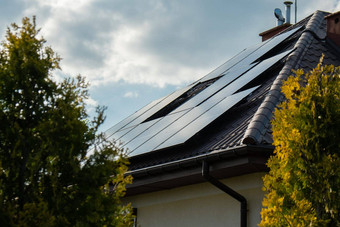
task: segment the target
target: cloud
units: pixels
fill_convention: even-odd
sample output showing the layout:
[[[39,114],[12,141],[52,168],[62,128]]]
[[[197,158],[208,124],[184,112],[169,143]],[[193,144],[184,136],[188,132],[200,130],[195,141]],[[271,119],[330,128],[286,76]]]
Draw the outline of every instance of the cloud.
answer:
[[[237,16],[239,5],[246,4],[256,6],[253,1],[245,0],[240,3],[235,2],[233,7],[223,1],[216,1],[214,5],[201,0],[200,5],[195,1],[188,1],[184,3],[180,1],[158,1],[154,0],[138,1],[132,1],[128,4],[124,1],[74,1],[70,2],[65,0],[53,1],[36,0],[24,7],[24,13],[30,15],[37,15],[38,26],[42,26],[42,33],[49,43],[63,58],[61,65],[64,72],[71,75],[81,74],[87,77],[94,86],[122,81],[133,84],[147,84],[151,86],[163,87],[169,85],[181,85],[195,80],[203,76],[219,64],[236,54],[241,48],[235,48],[236,45],[225,45],[234,42],[239,42],[238,36],[244,32],[236,31],[232,27],[237,25],[233,23],[232,18]],[[244,43],[253,38],[244,36]]]
[[[89,106],[94,107],[98,106],[98,102],[95,100],[91,98],[89,98],[85,100],[85,103]]]
[[[91,116],[95,116],[96,108],[97,108],[99,104],[97,100],[95,100],[90,97],[89,98],[85,100],[86,108],[88,112]]]
[[[123,97],[128,98],[137,98],[139,96],[138,92],[133,92],[129,91],[131,92],[126,92],[123,96]]]
[[[10,18],[16,20],[24,15],[28,16],[37,15],[38,26],[42,27],[42,33],[54,50],[60,54],[63,59],[61,65],[64,72],[69,75],[82,74],[95,86],[122,81],[132,84],[145,84],[156,87],[164,87],[168,85],[181,85],[189,83],[203,76],[246,47],[260,41],[257,34],[276,25],[272,10],[277,7],[284,9],[283,1],[273,1],[263,0],[257,1],[249,0],[235,1],[231,4],[225,1],[216,0],[212,2],[192,0],[182,1],[175,1],[146,0],[142,1],[132,0],[128,2],[121,0],[110,1],[78,0],[73,1],[63,0],[50,1],[40,0],[29,1],[25,0],[14,0],[3,3],[0,18]],[[332,11],[339,8],[339,1],[333,0],[299,0],[299,19],[313,13],[316,9]]]

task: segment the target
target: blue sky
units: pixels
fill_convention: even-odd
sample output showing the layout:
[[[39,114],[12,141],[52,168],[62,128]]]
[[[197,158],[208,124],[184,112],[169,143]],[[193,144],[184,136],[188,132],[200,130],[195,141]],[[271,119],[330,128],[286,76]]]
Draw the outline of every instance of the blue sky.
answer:
[[[51,46],[63,59],[61,63],[62,70],[54,73],[57,79],[64,76],[75,76],[79,74],[86,77],[91,84],[90,91],[91,98],[87,101],[90,114],[96,105],[104,105],[108,107],[106,114],[107,118],[101,130],[105,130],[153,100],[161,97],[202,77],[242,50],[261,41],[258,34],[275,26],[276,22],[273,12],[275,8],[280,8],[284,12],[283,0],[240,0],[236,1],[212,0],[108,0],[0,0],[0,34],[3,41],[7,26],[14,22],[20,24],[22,18],[36,15],[38,27],[42,28],[41,33],[47,41],[47,45]],[[298,20],[302,19],[317,10],[332,12],[340,11],[340,0],[298,0]],[[293,23],[295,15],[293,11],[292,18]]]

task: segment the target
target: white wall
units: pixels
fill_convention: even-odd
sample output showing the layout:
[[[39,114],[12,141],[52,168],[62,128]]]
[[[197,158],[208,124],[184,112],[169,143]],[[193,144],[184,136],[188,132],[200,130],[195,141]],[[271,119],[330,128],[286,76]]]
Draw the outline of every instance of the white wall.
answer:
[[[138,226],[143,227],[163,227],[210,226],[219,227],[232,226],[240,226],[240,203],[231,197],[209,183],[197,184],[178,188],[129,197],[125,199],[125,202],[131,202],[132,206],[137,208],[138,215],[137,216]],[[248,226],[256,226],[260,221],[260,213],[262,206],[262,202],[264,194],[261,189],[263,185],[262,180],[263,173],[256,173],[223,180],[221,181],[242,195],[247,199],[248,205]]]

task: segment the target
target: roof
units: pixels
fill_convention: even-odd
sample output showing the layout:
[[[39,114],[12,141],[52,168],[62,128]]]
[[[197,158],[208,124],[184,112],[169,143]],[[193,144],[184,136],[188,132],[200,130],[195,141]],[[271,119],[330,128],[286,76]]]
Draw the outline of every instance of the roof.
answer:
[[[204,181],[200,174],[202,160],[208,160],[211,164],[211,174],[218,178],[235,176],[247,173],[266,170],[265,162],[273,151],[271,129],[271,122],[275,108],[284,98],[281,92],[282,81],[292,74],[292,70],[301,68],[307,72],[317,65],[322,54],[325,54],[324,63],[340,66],[340,50],[333,42],[326,37],[326,22],[325,17],[330,13],[317,11],[297,24],[291,26],[272,38],[255,46],[248,48],[199,80],[182,89],[151,103],[114,126],[106,132],[107,137],[122,141],[124,147],[130,150],[130,173],[134,178],[134,183],[127,187],[130,195],[195,183]]]

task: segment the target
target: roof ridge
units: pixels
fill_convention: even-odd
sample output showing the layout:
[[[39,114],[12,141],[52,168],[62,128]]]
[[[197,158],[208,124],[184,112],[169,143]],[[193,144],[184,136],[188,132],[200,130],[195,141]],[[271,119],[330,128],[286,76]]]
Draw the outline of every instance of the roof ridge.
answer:
[[[296,65],[298,61],[301,56],[305,51],[306,47],[312,42],[313,38],[313,33],[315,33],[324,19],[323,11],[316,11],[310,19],[307,24],[305,29],[302,33],[300,37],[294,47],[295,50],[288,56],[285,64],[283,68],[277,77],[274,81],[269,91],[264,100],[254,115],[248,126],[243,138],[242,139],[242,144],[257,144],[261,143],[262,138],[265,133],[268,124],[272,118],[273,113],[275,108],[279,102],[282,94],[281,89],[284,80],[286,80],[291,73],[291,71]]]

